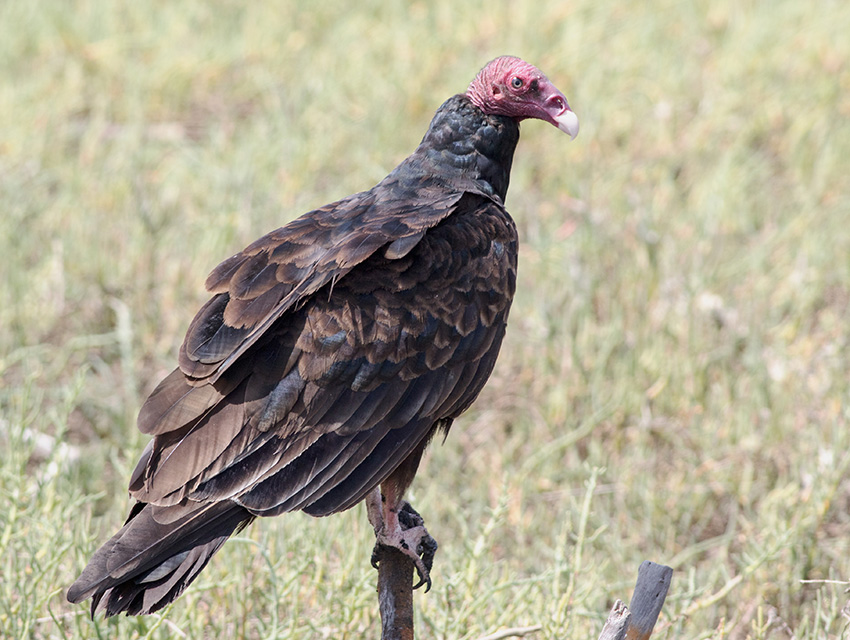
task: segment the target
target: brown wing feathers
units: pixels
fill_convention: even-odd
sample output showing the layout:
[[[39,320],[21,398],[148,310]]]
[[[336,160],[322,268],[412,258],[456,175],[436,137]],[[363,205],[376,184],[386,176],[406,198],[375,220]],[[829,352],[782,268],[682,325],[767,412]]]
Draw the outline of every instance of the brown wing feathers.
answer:
[[[397,181],[389,177],[370,192],[365,192],[308,213],[287,226],[268,234],[217,267],[208,278],[206,284],[209,291],[217,294],[197,315],[190,327],[179,355],[180,370],[192,378],[216,378],[253,344],[274,321],[324,286],[339,279],[385,245],[390,255],[409,253],[428,228],[438,223],[449,213],[460,198],[458,193],[442,193],[440,198],[416,204],[416,190],[394,193],[390,187]]]
[[[438,424],[447,424],[470,404],[488,376],[503,334],[516,263],[499,255],[498,242],[515,243],[513,228],[498,206],[491,204],[482,207],[477,231],[459,220],[378,245],[353,234],[360,247],[369,245],[372,251],[325,292],[292,302],[293,291],[311,288],[312,268],[330,261],[310,251],[293,252],[294,261],[274,263],[285,234],[276,232],[220,265],[207,281],[215,295],[192,323],[181,353],[181,365],[156,388],[140,412],[139,429],[154,436],[131,480],[131,494],[141,502],[124,528],[103,547],[68,595],[74,601],[96,592],[92,607],[103,606],[108,614],[150,612],[176,597],[232,532],[258,515],[273,515],[296,508],[321,516],[353,506],[409,456],[418,454]],[[258,335],[250,337],[270,317],[283,318],[283,304],[289,304],[285,322],[277,322]],[[250,344],[227,368],[221,365],[248,340]],[[491,275],[504,282],[506,290],[493,293]],[[449,277],[452,287],[437,282]]]
[[[293,494],[330,476],[315,471],[325,469],[337,457],[362,462],[389,430],[408,426],[419,415],[423,423],[413,430],[412,445],[395,447],[388,464],[398,464],[421,440],[437,420],[455,415],[470,402],[457,403],[477,377],[479,361],[501,337],[506,307],[495,324],[482,324],[470,282],[460,289],[474,313],[453,309],[457,305],[418,286],[434,275],[426,270],[410,280],[409,299],[401,306],[406,297],[378,285],[386,273],[379,268],[370,286],[360,277],[350,288],[343,279],[330,299],[319,296],[281,328],[270,333],[252,349],[250,373],[227,397],[227,401],[208,412],[173,443],[162,440],[160,457],[145,464],[154,471],[145,485],[134,484],[134,495],[141,500],[211,499],[237,496],[287,466],[292,466],[287,486]],[[293,455],[304,447],[304,428],[311,434],[334,434],[334,438],[374,429],[381,422],[381,430],[346,447],[330,438],[310,442],[310,472],[299,471]],[[238,364],[216,381],[215,387],[224,387],[234,378],[246,375]],[[282,488],[275,493],[282,504],[292,499]],[[280,442],[265,444],[271,430]],[[483,307],[490,302],[481,283]],[[186,398],[206,387],[190,388]],[[149,403],[168,396],[154,393]],[[259,510],[279,506],[251,504]],[[459,356],[457,365],[447,366],[454,355]],[[186,414],[170,407],[170,415]],[[411,265],[423,262],[412,256]],[[398,289],[398,280],[387,286]],[[165,485],[172,493],[157,489]],[[428,246],[429,254],[439,250]]]
[[[265,236],[216,267],[205,282],[212,296],[193,319],[179,353],[179,367],[162,381],[141,409],[137,426],[153,437],[132,477],[129,491],[138,502],[125,526],[99,550],[67,596],[74,602],[93,595],[93,605],[112,613],[150,613],[176,598],[229,535],[255,518],[298,509],[324,516],[351,507],[406,462],[412,476],[426,443],[440,426],[446,429],[479,393],[496,360],[515,284],[516,232],[501,204],[502,194],[461,172],[446,178],[428,166],[432,153],[412,157],[373,189],[316,210]]]

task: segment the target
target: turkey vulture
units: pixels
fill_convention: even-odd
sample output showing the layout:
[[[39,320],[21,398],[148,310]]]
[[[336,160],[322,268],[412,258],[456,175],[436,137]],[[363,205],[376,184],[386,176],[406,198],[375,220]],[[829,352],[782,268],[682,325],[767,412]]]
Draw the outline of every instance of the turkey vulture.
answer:
[[[397,547],[415,561],[422,582],[429,582],[430,553],[416,542],[427,534],[423,526],[410,526],[412,510],[403,500],[428,442],[471,405],[491,373],[500,348],[515,287],[518,243],[515,225],[503,206],[521,119],[541,118],[575,138],[579,123],[564,97],[538,69],[516,57],[500,57],[485,65],[464,93],[450,98],[438,109],[419,147],[375,187],[310,212],[263,237],[216,267],[205,282],[212,297],[197,313],[179,350],[179,366],[158,385],[139,411],[138,429],[151,436],[128,486],[135,501],[125,525],[99,549],[66,595],[73,603],[92,597],[92,613],[147,615],[174,600],[198,574],[227,538],[257,518],[300,509],[316,517],[340,512],[365,499],[378,543]]]

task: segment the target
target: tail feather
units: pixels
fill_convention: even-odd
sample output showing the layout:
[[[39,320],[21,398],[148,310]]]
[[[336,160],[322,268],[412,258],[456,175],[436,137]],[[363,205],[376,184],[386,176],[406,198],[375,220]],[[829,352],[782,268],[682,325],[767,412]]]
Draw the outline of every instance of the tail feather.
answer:
[[[254,516],[237,504],[228,501],[208,504],[191,503],[164,507],[141,503],[134,506],[124,527],[97,551],[78,579],[68,590],[67,597],[73,604],[92,597],[92,615],[103,609],[108,617],[125,611],[129,615],[149,614],[163,607],[178,597],[206,565],[212,556],[230,536],[251,522]]]

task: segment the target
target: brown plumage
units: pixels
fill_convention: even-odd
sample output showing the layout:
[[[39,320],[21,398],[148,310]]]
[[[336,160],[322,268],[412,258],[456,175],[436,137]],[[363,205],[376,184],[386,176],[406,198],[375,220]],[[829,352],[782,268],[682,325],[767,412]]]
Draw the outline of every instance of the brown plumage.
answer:
[[[220,264],[205,282],[212,297],[192,321],[179,354],[179,366],[159,384],[140,410],[138,428],[152,437],[130,481],[130,494],[136,500],[126,524],[96,554],[67,594],[72,603],[92,597],[92,612],[149,614],[176,598],[229,536],[258,516],[270,516],[299,509],[319,517],[353,507],[380,485],[385,499],[385,527],[398,529],[397,512],[429,440],[471,405],[491,373],[500,347],[515,286],[517,246],[515,226],[503,206],[521,118],[541,118],[574,135],[578,125],[564,98],[536,68],[516,58],[498,58],[482,70],[466,93],[451,98],[440,108],[418,149],[374,188],[312,211],[266,236]]]

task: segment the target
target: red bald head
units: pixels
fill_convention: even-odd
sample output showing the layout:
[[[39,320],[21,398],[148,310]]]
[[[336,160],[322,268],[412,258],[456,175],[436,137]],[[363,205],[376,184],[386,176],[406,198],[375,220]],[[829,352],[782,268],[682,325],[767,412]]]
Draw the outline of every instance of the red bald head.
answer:
[[[534,118],[549,122],[574,138],[579,130],[578,119],[570,109],[565,96],[553,86],[542,72],[532,65],[516,57],[502,56],[488,63],[478,74],[469,86],[466,94],[472,102],[486,113],[513,117],[518,120]]]

